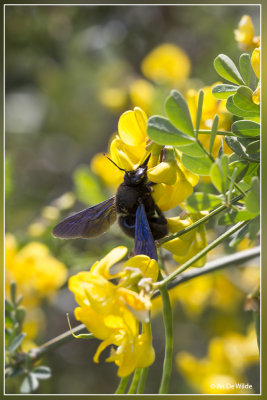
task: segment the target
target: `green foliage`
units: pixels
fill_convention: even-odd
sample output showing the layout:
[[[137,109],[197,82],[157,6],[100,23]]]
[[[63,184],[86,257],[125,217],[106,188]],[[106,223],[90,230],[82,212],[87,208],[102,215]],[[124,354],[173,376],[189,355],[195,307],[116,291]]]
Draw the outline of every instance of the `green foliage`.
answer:
[[[181,146],[189,144],[193,142],[192,138],[175,128],[173,124],[166,118],[158,116],[152,116],[148,121],[147,132],[150,138],[155,142],[162,145],[166,145]]]
[[[220,76],[225,79],[233,83],[238,84],[244,84],[244,82],[241,75],[238,70],[234,62],[227,56],[223,54],[221,54],[216,57],[214,61],[214,65],[215,69]]]
[[[168,116],[170,120],[177,129],[185,134],[190,136],[194,136],[194,131],[192,122],[188,106],[184,98],[181,93],[176,90],[172,90],[170,94],[165,103],[165,109]]]
[[[24,377],[20,387],[20,391],[22,394],[31,393],[39,387],[39,380],[47,379],[51,377],[51,371],[49,367],[41,365],[35,367],[31,360],[30,352],[26,355],[22,351],[21,346],[26,335],[23,331],[23,324],[26,314],[24,307],[19,306],[22,300],[22,296],[17,294],[17,285],[15,281],[12,281],[10,287],[10,300],[5,298],[5,320],[6,328],[5,332],[6,336],[6,352],[5,356],[6,362],[6,370],[5,375],[10,378],[23,375]],[[18,358],[22,362],[17,363]]]
[[[220,205],[222,200],[221,197],[210,193],[195,192],[189,196],[186,200],[186,206],[189,212],[197,212],[206,210],[210,210]]]

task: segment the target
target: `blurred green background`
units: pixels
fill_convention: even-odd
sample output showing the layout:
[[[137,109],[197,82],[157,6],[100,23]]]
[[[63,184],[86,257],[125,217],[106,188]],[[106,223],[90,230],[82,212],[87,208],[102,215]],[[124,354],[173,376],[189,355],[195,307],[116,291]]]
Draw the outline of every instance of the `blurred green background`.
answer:
[[[237,61],[240,54],[233,33],[242,15],[250,14],[259,35],[259,7],[252,6],[12,6],[6,6],[5,32],[6,38],[6,103],[6,231],[15,234],[20,246],[34,240],[28,227],[41,218],[44,208],[65,192],[74,191],[73,174],[79,165],[88,165],[95,153],[106,151],[110,137],[116,131],[119,115],[133,106],[127,91],[129,83],[142,76],[140,65],[143,58],[155,47],[162,43],[172,43],[182,48],[191,60],[192,67],[190,79],[193,86],[210,85],[217,81],[218,77],[213,67],[213,59],[221,52]],[[41,384],[40,393],[113,393],[117,385],[116,368],[112,365],[104,363],[104,356],[99,364],[94,364],[92,358],[98,344],[97,340],[88,342],[73,340],[47,356],[46,364],[52,367],[53,378]],[[199,357],[206,356],[209,340],[216,335],[224,335],[229,329],[245,335],[252,318],[251,313],[243,311],[246,289],[235,284],[240,278],[230,270],[225,274],[239,295],[234,307],[218,309],[208,302],[202,312],[193,316],[178,304],[175,310],[175,353],[185,350]],[[55,221],[51,221],[51,226],[37,239],[49,246],[51,252],[71,269],[70,274],[86,268],[116,245],[125,244],[131,248],[133,242],[123,236],[116,226],[101,238],[87,241],[82,240],[61,242],[52,238],[50,232]],[[42,305],[46,316],[46,326],[34,342],[40,344],[68,329],[65,313],[74,311],[75,305],[72,294],[64,286],[53,302]],[[146,393],[155,393],[160,379],[164,350],[163,327],[160,314],[153,321],[154,346],[157,354],[156,361],[150,369]],[[88,199],[88,205],[110,196],[110,192],[93,176],[87,184],[86,195],[77,197]],[[105,106],[101,100],[101,94],[107,88],[118,88],[125,94],[122,103],[112,108]],[[171,393],[194,393],[198,391],[174,369],[171,385]],[[254,364],[246,369],[247,380],[253,385],[255,394],[259,392],[259,364]],[[7,393],[16,393],[18,382],[9,381],[7,385]],[[62,217],[87,205],[78,201]],[[163,103],[158,105],[158,112],[163,113]]]

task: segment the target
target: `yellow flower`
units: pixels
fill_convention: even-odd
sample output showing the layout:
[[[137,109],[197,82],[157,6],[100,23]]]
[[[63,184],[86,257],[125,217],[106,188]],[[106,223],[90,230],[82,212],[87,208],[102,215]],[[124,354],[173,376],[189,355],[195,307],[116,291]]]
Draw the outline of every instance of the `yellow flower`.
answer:
[[[129,90],[131,99],[134,106],[138,106],[146,112],[150,112],[151,106],[155,92],[155,89],[153,85],[149,82],[143,79],[138,79],[134,81],[130,84]]]
[[[161,84],[176,84],[179,82],[183,82],[189,75],[191,67],[191,64],[189,59],[185,52],[179,47],[175,45],[166,43],[159,46],[154,49],[146,56],[142,62],[141,67],[144,76],[149,79]]]
[[[185,263],[188,260],[198,253],[207,246],[206,231],[203,224],[188,233],[162,244],[162,246],[168,250],[173,253],[174,260],[181,264]],[[191,225],[194,221],[189,217],[182,219],[179,217],[172,218],[168,218],[168,225],[170,233],[175,233]],[[195,267],[202,267],[206,262],[206,257],[202,257],[201,259],[196,262],[191,266]],[[196,220],[202,217],[201,213],[194,219]]]
[[[246,15],[243,15],[238,25],[238,29],[234,31],[235,36],[235,40],[238,42],[240,49],[245,51],[259,46],[260,41],[260,37],[259,36],[255,37],[254,34],[254,26],[250,16]]]
[[[209,394],[220,394],[225,393],[227,389],[233,391],[230,393],[240,393],[244,394],[244,389],[238,388],[235,383],[245,382],[242,375],[247,367],[258,362],[259,358],[255,330],[251,327],[246,336],[233,332],[229,332],[222,337],[214,338],[209,343],[208,355],[200,360],[187,352],[181,352],[176,355],[176,365],[178,369],[184,376],[189,383],[199,392]],[[227,383],[230,385],[228,388]]]
[[[91,167],[93,172],[99,176],[106,186],[107,185],[113,187],[118,187],[119,184],[123,182],[123,179],[124,173],[121,171],[105,157],[102,153],[99,153],[95,155],[91,161]]]
[[[127,95],[125,91],[119,88],[104,88],[99,92],[98,97],[100,102],[106,107],[112,110],[116,111],[122,109],[125,105],[127,101]]]
[[[109,362],[114,362],[118,367],[118,376],[123,377],[128,375],[135,369],[149,366],[154,360],[155,355],[152,343],[151,333],[148,326],[149,317],[148,313],[151,307],[150,294],[146,292],[145,288],[139,285],[140,281],[145,278],[152,281],[157,279],[158,271],[158,265],[156,261],[142,255],[136,256],[126,261],[124,268],[117,264],[126,255],[127,247],[119,246],[110,251],[103,259],[94,264],[89,272],[85,271],[79,273],[69,279],[69,288],[74,294],[79,307],[75,309],[75,318],[84,323],[89,331],[102,341],[95,354],[94,361],[98,362],[101,352],[108,346],[112,345],[117,346],[116,350],[112,348],[110,357],[105,360]],[[143,333],[139,335],[139,321],[143,322]],[[119,280],[116,285],[114,282],[115,278]]]
[[[260,74],[260,55],[261,51],[259,46],[258,48],[254,49],[253,54],[252,52],[251,62],[253,69],[256,75],[259,80],[257,87],[252,96],[252,99],[255,104],[260,104],[260,93],[261,87]]]
[[[23,304],[29,306],[34,306],[39,303],[40,299],[51,297],[63,284],[67,277],[67,270],[64,264],[53,257],[50,253],[48,247],[41,243],[37,242],[31,242],[24,246],[22,249],[18,250],[14,236],[8,234],[6,238],[6,284],[8,288],[11,281],[16,280],[18,287],[18,292],[23,295]]]

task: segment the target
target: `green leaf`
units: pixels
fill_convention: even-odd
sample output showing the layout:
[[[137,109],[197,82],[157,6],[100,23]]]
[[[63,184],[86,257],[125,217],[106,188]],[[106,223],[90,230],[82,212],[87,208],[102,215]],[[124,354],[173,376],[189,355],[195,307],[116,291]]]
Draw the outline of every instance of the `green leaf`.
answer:
[[[217,189],[220,192],[225,194],[228,188],[229,184],[227,176],[228,176],[229,172],[228,163],[229,163],[227,155],[223,155],[221,158],[216,160],[212,165],[210,170],[210,174],[211,180],[213,184]]]
[[[49,379],[51,376],[51,369],[47,366],[38,366],[32,370],[32,372],[37,379],[46,380],[44,379]]]
[[[248,120],[239,120],[241,121],[237,121],[232,124],[232,132],[233,132],[235,136],[244,137],[252,137],[259,136],[260,134],[260,124],[256,122]]]
[[[227,197],[228,195],[227,200],[228,198],[228,204],[230,203],[233,189],[234,188],[234,184],[235,184],[238,172],[238,168],[236,167],[235,167],[231,175],[231,179],[228,192]]]
[[[238,84],[244,84],[244,82],[236,66],[232,60],[227,56],[223,54],[221,54],[216,57],[214,61],[214,65],[215,69],[220,76],[229,81]]]
[[[226,102],[226,107],[229,112],[239,117],[249,118],[250,117],[256,117],[259,115],[258,112],[253,111],[253,112],[246,111],[241,109],[234,104],[233,99],[233,95],[231,96],[229,96]]]
[[[180,131],[190,136],[195,136],[192,122],[188,106],[186,101],[180,92],[176,90],[172,90],[170,96],[166,100],[165,105],[165,109],[168,116],[173,125]]]
[[[251,185],[251,182],[254,176],[258,176],[260,171],[260,167],[258,163],[249,163],[248,171],[247,172],[243,179],[248,185]]]
[[[235,94],[238,88],[238,86],[226,84],[220,84],[213,87],[212,92],[215,98],[220,99],[227,99],[230,95]]]
[[[254,154],[258,152],[260,152],[260,140],[255,140],[257,141],[254,141],[247,145],[246,150],[246,151],[250,156],[250,154]]]
[[[175,146],[192,144],[194,141],[193,137],[187,135],[175,128],[171,122],[166,118],[159,116],[154,116],[148,119],[147,132],[149,137],[155,142],[162,145],[171,145]]]
[[[8,346],[7,350],[11,353],[13,352],[20,346],[26,335],[25,333],[19,333],[11,342]]]
[[[88,166],[84,165],[85,166],[80,166],[74,171],[73,178],[75,186],[77,198],[83,203],[91,205],[102,202],[105,198],[104,194],[100,185],[98,178],[93,174]]]
[[[241,86],[233,96],[233,101],[236,106],[237,107],[247,112],[251,113],[251,112],[256,114],[255,116],[261,115],[260,114],[260,106],[256,104],[252,101],[252,96],[253,92],[252,91],[249,87],[245,86]]]
[[[234,169],[237,168],[237,175],[235,181],[238,183],[245,175],[248,170],[249,166],[249,165],[247,162],[243,161],[234,161],[229,164],[229,172],[230,176],[232,176]]]
[[[16,305],[17,285],[15,281],[12,281],[10,285],[11,298],[12,304],[15,306]]]
[[[204,98],[204,94],[203,90],[200,90],[199,92],[198,103],[196,119],[196,133],[198,133],[200,125],[202,113],[203,103]]]
[[[213,120],[212,127],[210,135],[209,152],[211,155],[213,147],[217,132],[218,128],[218,124],[219,118],[216,114]]]
[[[188,155],[192,157],[202,157],[206,155],[205,151],[202,148],[198,143],[193,143],[188,145],[182,146],[174,146],[177,148],[183,153]]]
[[[209,175],[210,168],[212,164],[212,162],[208,156],[194,158],[188,155],[184,154],[182,154],[182,156],[181,160],[183,165],[190,171],[199,175]]]
[[[21,324],[22,324],[25,318],[26,314],[25,308],[23,307],[19,307],[16,311],[16,320]]]
[[[38,379],[31,373],[29,373],[25,378],[22,383],[20,387],[20,392],[24,394],[32,393],[32,392],[38,388],[39,384]]]
[[[235,224],[235,223],[243,221],[249,221],[255,217],[255,214],[253,213],[248,212],[247,210],[243,209],[244,210],[236,211],[237,210],[232,210],[229,212],[227,212],[221,216],[218,220],[218,224],[221,225]]]
[[[208,193],[196,192],[190,195],[186,200],[186,205],[188,210],[192,212],[207,210],[208,210],[212,209],[221,204],[222,201],[221,198],[213,194]]]
[[[258,177],[253,177],[252,181],[251,182],[251,189],[248,193],[245,198],[245,204],[248,211],[252,213],[256,214],[260,213],[260,185]]]
[[[228,146],[241,158],[246,160],[255,162],[259,162],[259,158],[253,157],[252,156],[247,154],[245,148],[238,139],[237,137],[231,137],[229,136],[224,138]]]
[[[250,223],[249,228],[249,235],[250,241],[254,241],[255,240],[260,229],[260,216],[255,217]]]
[[[251,69],[250,56],[248,53],[244,53],[240,55],[239,62],[239,66],[240,72],[244,81],[247,86],[249,85],[250,69]]]
[[[5,311],[8,312],[12,311],[13,310],[13,306],[10,301],[6,298],[5,299]]]

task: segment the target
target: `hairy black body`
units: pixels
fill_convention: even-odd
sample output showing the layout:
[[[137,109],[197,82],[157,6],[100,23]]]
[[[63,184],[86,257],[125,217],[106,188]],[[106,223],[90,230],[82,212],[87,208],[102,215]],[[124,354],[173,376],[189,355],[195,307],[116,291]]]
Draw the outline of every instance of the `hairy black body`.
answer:
[[[124,182],[119,187],[116,196],[116,210],[119,215],[119,224],[122,230],[129,236],[134,237],[135,233],[136,213],[138,205],[141,203],[144,205],[147,218],[154,240],[159,239],[167,235],[168,231],[167,226],[167,221],[163,214],[156,205],[151,195],[152,190],[151,186],[147,183],[147,179],[144,179],[144,181],[136,186],[132,186]]]
[[[119,224],[124,233],[130,236],[136,238],[135,232],[137,224],[140,230],[143,226],[137,223],[136,218],[138,207],[141,213],[137,214],[142,216],[144,228],[148,223],[151,233],[146,236],[152,235],[151,240],[156,240],[166,236],[168,232],[167,225],[167,220],[152,198],[152,183],[147,180],[147,165],[150,154],[143,163],[136,170],[130,171],[125,171],[124,181],[119,187],[115,196],[95,206],[86,209],[66,218],[62,221],[54,228],[53,233],[54,237],[67,238],[88,238],[97,236],[105,232],[111,224],[115,222],[117,215]]]

